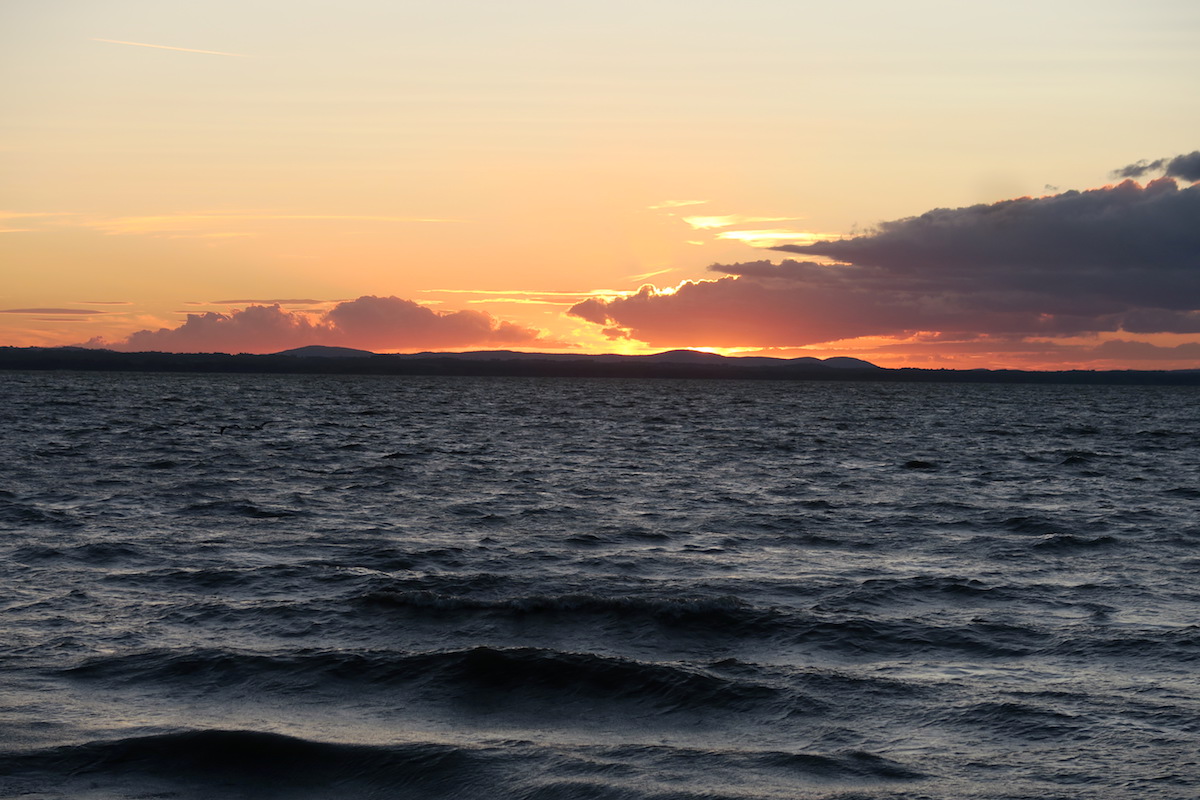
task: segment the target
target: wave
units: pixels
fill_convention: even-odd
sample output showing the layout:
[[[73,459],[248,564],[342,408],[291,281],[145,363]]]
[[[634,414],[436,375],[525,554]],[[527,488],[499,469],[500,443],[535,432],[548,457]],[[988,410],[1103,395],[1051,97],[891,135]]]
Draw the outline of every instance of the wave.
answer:
[[[1120,538],[1109,535],[1103,535],[1092,537],[1080,536],[1068,534],[1060,534],[1058,535],[1047,535],[1032,544],[1033,549],[1053,551],[1065,551],[1088,550],[1107,547],[1121,543]]]
[[[192,503],[182,508],[180,513],[191,516],[229,516],[259,519],[286,518],[302,516],[307,512],[288,508],[267,506],[240,499],[208,501]]]
[[[1016,533],[1042,536],[1057,535],[1062,533],[1066,530],[1070,532],[1066,524],[1039,516],[1031,515],[1021,515],[1004,519],[1002,523],[1003,528]]]
[[[187,797],[223,796],[229,789],[258,790],[269,796],[312,796],[301,790],[317,786],[366,790],[401,786],[413,797],[451,797],[480,784],[487,767],[478,751],[441,744],[423,743],[384,747],[320,742],[272,733],[241,730],[191,730],[0,755],[0,772],[24,779],[27,788],[48,777],[59,790],[79,787],[62,796],[83,795],[105,781],[134,792],[123,796],[161,796],[149,789],[166,782]],[[167,796],[180,796],[173,790]]]
[[[469,746],[425,741],[380,745],[326,742],[262,731],[208,729],[183,731],[0,754],[0,774],[8,774],[12,791],[44,797],[111,797],[113,789],[127,796],[210,797],[236,791],[236,796],[313,797],[336,791],[339,797],[380,797],[402,791],[405,798],[470,800],[500,796],[524,800],[565,800],[572,797],[605,800],[711,800],[794,796],[802,788],[905,785],[929,776],[900,762],[859,750],[824,753],[737,749],[684,748],[661,745],[542,745],[527,741],[486,741]],[[746,792],[749,776],[759,791]]]
[[[94,542],[70,547],[56,547],[44,545],[28,545],[16,548],[8,557],[18,562],[27,564],[64,559],[89,564],[107,565],[115,562],[132,561],[147,555],[144,549],[124,543],[114,542]]]
[[[812,620],[793,636],[796,642],[846,655],[875,657],[888,656],[910,656],[950,651],[975,657],[998,658],[1032,655],[1054,641],[1054,636],[1049,632],[1025,626],[976,620],[964,625],[938,625],[916,620],[884,620],[865,617],[835,620]]]
[[[482,646],[459,650],[407,653],[387,651],[363,652],[323,651],[268,655],[216,650],[190,651],[148,651],[129,655],[93,658],[61,671],[63,677],[121,685],[190,687],[197,692],[272,690],[284,692],[405,687],[422,696],[455,701],[473,694],[490,696],[489,705],[519,703],[541,702],[551,704],[567,700],[625,702],[652,707],[659,711],[707,711],[746,707],[754,704],[788,699],[780,688],[747,678],[722,675],[715,669],[677,663],[646,662],[627,658],[526,647],[496,648]]]
[[[1092,635],[1085,638],[1073,638],[1062,641],[1050,650],[1053,654],[1080,657],[1140,660],[1162,666],[1168,664],[1176,665],[1180,669],[1186,669],[1200,660],[1200,625],[1193,624],[1175,628],[1157,629],[1099,629]]]
[[[760,607],[729,595],[710,596],[650,597],[630,594],[606,596],[588,593],[534,594],[503,598],[489,599],[474,593],[447,593],[424,589],[385,589],[367,592],[357,599],[364,605],[424,613],[480,613],[528,619],[564,616],[603,616],[629,624],[651,624],[665,627],[713,630],[749,637],[769,632],[783,621],[785,613],[777,609]]]
[[[947,715],[949,724],[966,728],[976,735],[983,729],[989,731],[990,737],[1002,736],[1022,742],[1053,740],[1083,740],[1097,735],[1094,722],[1087,717],[1069,713],[1044,706],[1025,703],[990,701],[955,710]]]
[[[839,593],[821,602],[819,608],[838,609],[850,607],[892,607],[900,603],[964,604],[969,605],[1010,601],[1019,596],[1015,590],[986,584],[980,580],[960,577],[929,576],[867,579],[857,586]]]
[[[103,577],[105,583],[126,585],[135,589],[146,590],[157,589],[171,591],[209,592],[262,587],[269,588],[289,585],[334,583],[354,580],[354,577],[326,564],[299,562],[253,567],[223,566],[193,567],[170,566],[115,573]],[[212,600],[217,603],[223,597],[217,594]]]
[[[84,527],[86,523],[75,514],[65,510],[38,507],[21,501],[15,501],[0,497],[0,524],[13,526],[18,530],[33,526],[44,526],[53,528],[74,529]]]

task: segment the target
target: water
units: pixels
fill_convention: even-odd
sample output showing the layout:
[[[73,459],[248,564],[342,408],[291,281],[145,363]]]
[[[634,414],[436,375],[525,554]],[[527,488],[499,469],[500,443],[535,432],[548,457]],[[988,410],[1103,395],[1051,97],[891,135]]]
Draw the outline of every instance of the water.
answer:
[[[33,798],[842,798],[1193,798],[1200,779],[1200,585],[1200,441],[1195,388],[918,385],[669,381],[7,373],[0,375],[0,795]]]

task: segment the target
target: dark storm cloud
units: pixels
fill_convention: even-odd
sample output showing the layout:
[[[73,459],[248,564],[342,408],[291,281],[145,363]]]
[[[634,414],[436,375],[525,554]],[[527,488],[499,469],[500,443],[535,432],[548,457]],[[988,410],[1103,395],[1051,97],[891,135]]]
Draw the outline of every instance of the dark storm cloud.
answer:
[[[1163,169],[1167,162],[1167,159],[1158,159],[1153,161],[1143,160],[1133,163],[1112,171],[1112,176],[1115,177],[1129,179],[1139,179],[1150,173],[1156,173]]]
[[[1200,181],[1200,151],[1194,151],[1189,154],[1177,156],[1168,163],[1166,169],[1166,175],[1193,182]]]
[[[779,246],[775,250],[837,260],[837,264],[787,260],[779,264],[763,261],[710,267],[727,275],[717,280],[686,283],[670,293],[645,287],[635,295],[607,300],[594,299],[575,305],[569,313],[596,323],[629,330],[634,337],[655,344],[714,346],[810,344],[869,335],[899,336],[922,330],[1000,336],[1057,336],[1108,331],[1191,333],[1200,328],[1200,185],[1181,190],[1173,180],[1163,177],[1143,187],[1129,180],[1113,187],[954,209],[938,209],[916,217],[884,223],[868,235],[835,241]]]
[[[1200,333],[1200,311],[1183,311],[1143,308],[1129,311],[1121,315],[1121,328],[1130,333],[1177,333],[1181,334]]]
[[[1099,358],[1129,361],[1165,361],[1200,360],[1200,342],[1190,342],[1168,347],[1155,345],[1147,342],[1116,340],[1109,340],[1091,350],[1095,357]]]
[[[781,251],[829,257],[878,274],[876,280],[974,295],[992,306],[993,295],[1014,295],[1041,298],[1037,311],[1058,314],[1070,309],[1087,314],[1097,313],[1097,305],[1118,309],[1133,306],[1185,309],[1200,308],[1200,186],[1181,190],[1172,179],[1157,179],[1143,187],[1130,180],[1113,187],[954,209],[938,209],[916,217],[884,223],[872,234],[851,239],[772,248]]]
[[[1148,174],[1162,171],[1167,177],[1176,177],[1191,182],[1200,181],[1200,150],[1191,153],[1177,156],[1173,158],[1162,158],[1152,161],[1142,160],[1113,171],[1112,176],[1122,178],[1141,178]]]

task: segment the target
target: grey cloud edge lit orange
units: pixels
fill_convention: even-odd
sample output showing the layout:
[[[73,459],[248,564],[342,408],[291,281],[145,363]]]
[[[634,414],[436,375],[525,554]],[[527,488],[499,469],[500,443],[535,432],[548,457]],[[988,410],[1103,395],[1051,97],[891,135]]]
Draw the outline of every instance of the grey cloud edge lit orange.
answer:
[[[714,280],[686,282],[668,293],[647,288],[627,297],[590,299],[574,305],[568,313],[593,323],[614,326],[655,347],[679,344],[720,347],[810,345],[866,336],[902,337],[925,331],[1021,336],[1067,336],[1123,331],[1131,333],[1200,333],[1200,185],[1181,189],[1172,178],[1160,178],[1142,186],[1132,181],[1104,188],[953,209],[938,209],[919,216],[883,223],[870,234],[841,240],[777,246],[771,250],[835,259],[837,264],[787,260],[777,264],[767,261],[710,266],[724,276]]]
[[[496,318],[480,310],[437,311],[404,298],[365,295],[353,300],[341,302],[315,319],[309,314],[285,310],[279,304],[253,305],[224,314],[212,311],[187,315],[186,321],[175,327],[138,331],[116,342],[94,337],[83,346],[133,351],[266,353],[314,344],[381,350],[430,349],[503,344],[513,346],[555,346],[560,344],[546,339],[541,331]]]

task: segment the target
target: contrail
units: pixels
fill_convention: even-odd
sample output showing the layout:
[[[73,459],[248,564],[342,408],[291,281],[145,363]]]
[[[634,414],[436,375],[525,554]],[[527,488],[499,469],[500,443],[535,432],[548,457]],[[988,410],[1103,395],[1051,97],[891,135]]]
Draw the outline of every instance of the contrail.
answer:
[[[92,38],[91,41],[119,44],[192,53],[239,57],[252,57],[244,54],[240,54],[224,52],[168,46],[144,43],[98,38]]]

